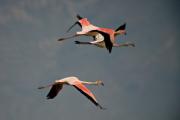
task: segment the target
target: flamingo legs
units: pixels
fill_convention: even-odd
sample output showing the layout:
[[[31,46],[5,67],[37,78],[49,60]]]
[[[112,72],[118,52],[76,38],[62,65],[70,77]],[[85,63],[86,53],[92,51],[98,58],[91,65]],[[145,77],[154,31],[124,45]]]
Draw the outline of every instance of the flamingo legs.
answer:
[[[90,45],[95,45],[102,48],[105,47],[105,44],[102,44],[105,42],[99,41],[95,41],[87,42],[75,41],[75,44]],[[135,47],[135,44],[133,43],[125,43],[119,44],[115,43],[114,42],[113,47]]]
[[[130,47],[135,47],[135,44],[133,43],[124,43],[120,44],[114,43],[113,46],[116,47],[127,47],[132,46]]]
[[[75,44],[81,44],[92,45],[92,43],[91,42],[87,42],[75,41]]]

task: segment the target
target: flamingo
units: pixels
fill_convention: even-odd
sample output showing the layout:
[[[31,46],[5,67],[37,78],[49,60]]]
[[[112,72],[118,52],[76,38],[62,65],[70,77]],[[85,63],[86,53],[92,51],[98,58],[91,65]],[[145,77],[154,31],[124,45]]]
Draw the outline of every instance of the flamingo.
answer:
[[[122,44],[115,43],[114,36],[118,36],[117,35],[122,33],[117,33],[112,30],[113,29],[103,28],[99,28],[102,30],[97,31],[99,30],[94,30],[90,32],[97,32],[97,33],[94,37],[93,35],[94,40],[89,42],[87,42],[75,41],[75,44],[91,45],[94,45],[98,47],[102,48],[106,47],[105,40],[110,39],[112,43],[112,46],[109,47],[109,52],[111,52],[112,47],[121,47],[125,46],[126,47],[128,46],[135,47],[135,44],[131,42],[122,43]],[[126,24],[123,24],[123,25],[119,27],[125,29]]]
[[[115,43],[115,38],[117,35],[121,35],[126,34],[125,27],[126,29],[126,23],[120,26],[115,30],[107,28],[103,28],[92,25],[87,19],[88,18],[82,18],[81,16],[77,15],[78,21],[73,24],[67,31],[68,33],[77,23],[82,29],[82,31],[78,32],[76,32],[76,34],[69,37],[63,38],[58,39],[58,41],[61,41],[75,37],[83,35],[90,36],[92,36],[94,39],[94,41],[89,42],[85,42],[75,41],[76,44],[86,44],[97,45],[95,46],[103,48],[106,47],[108,49],[109,53],[111,53],[112,47],[116,47],[129,46],[133,46],[134,48],[135,44],[133,43],[129,43],[119,44]]]
[[[106,109],[104,108],[100,105],[91,91],[84,85],[82,84],[95,85],[102,85],[104,86],[103,82],[99,80],[98,80],[94,82],[90,82],[78,80],[80,79],[74,76],[70,76],[72,77],[67,77],[62,79],[56,80],[55,81],[53,84],[48,84],[50,85],[38,87],[38,89],[43,89],[48,87],[52,87],[51,88],[48,94],[47,95],[47,99],[52,99],[56,97],[58,93],[63,87],[63,85],[69,85],[74,87],[84,95],[93,103],[98,107],[101,109]]]
[[[79,15],[75,16],[78,18],[78,21],[73,24],[67,31],[68,32],[76,25],[78,24],[82,29],[82,31],[77,32],[73,35],[65,38],[61,38],[57,40],[60,41],[61,41],[72,38],[79,36],[85,35],[88,36],[94,36],[98,33],[97,32],[93,32],[93,30],[97,30],[99,27],[93,25],[89,22],[87,18],[83,18]],[[108,39],[106,40],[105,41],[105,45],[108,50],[111,51],[111,47],[108,46],[112,46],[112,44],[110,40]]]

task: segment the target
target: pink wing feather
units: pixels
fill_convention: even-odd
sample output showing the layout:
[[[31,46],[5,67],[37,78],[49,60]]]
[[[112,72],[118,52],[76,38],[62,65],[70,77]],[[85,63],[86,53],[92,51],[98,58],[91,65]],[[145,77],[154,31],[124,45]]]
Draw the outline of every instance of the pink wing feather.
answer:
[[[84,95],[92,102],[97,106],[101,108],[99,109],[104,109],[97,101],[95,97],[89,89],[81,83],[80,82],[76,82],[73,86]]]

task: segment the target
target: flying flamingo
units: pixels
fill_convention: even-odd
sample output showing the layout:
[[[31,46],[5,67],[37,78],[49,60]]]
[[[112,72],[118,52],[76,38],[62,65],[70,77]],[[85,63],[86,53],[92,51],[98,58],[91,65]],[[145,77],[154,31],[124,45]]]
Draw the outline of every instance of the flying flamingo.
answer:
[[[115,43],[114,36],[118,36],[117,35],[122,33],[117,33],[115,32],[119,30],[113,31],[112,29],[104,28],[99,28],[102,30],[97,31],[99,30],[93,30],[93,32],[97,32],[97,33],[94,37],[93,35],[94,41],[87,42],[75,41],[75,44],[83,44],[90,45],[94,45],[98,47],[102,48],[106,47],[105,40],[110,39],[111,41],[112,43],[113,41],[111,48],[109,48],[109,52],[111,52],[112,47],[121,47],[125,46],[126,47],[128,46],[135,47],[135,44],[131,42],[124,43],[120,44]],[[120,29],[125,29],[126,24],[122,24],[124,25],[120,26]],[[111,37],[111,36],[113,33],[114,35]]]
[[[88,18],[83,18],[78,15],[77,14],[77,18],[80,19],[72,25],[67,31],[67,32],[71,30],[76,24],[80,25],[80,26],[82,29],[82,31],[78,32],[77,31],[75,35],[69,37],[63,38],[58,39],[58,41],[62,41],[68,39],[79,36],[84,35],[88,36],[92,36],[94,39],[94,41],[89,42],[85,42],[75,41],[76,44],[88,44],[95,45],[102,48],[106,47],[109,51],[111,54],[112,47],[130,46],[136,46],[132,43],[128,43],[120,44],[115,43],[115,38],[117,35],[121,35],[126,34],[125,27],[126,29],[126,23],[122,25],[115,30],[107,28],[103,28],[92,25],[87,19]]]
[[[79,36],[85,35],[88,36],[94,36],[98,33],[97,32],[93,32],[93,30],[97,30],[98,28],[98,27],[91,24],[87,19],[88,18],[83,18],[79,15],[75,16],[78,18],[78,21],[73,24],[67,31],[68,32],[76,25],[78,24],[82,29],[82,31],[77,32],[73,35],[65,38],[61,38],[57,40],[60,41],[61,41],[72,38]],[[111,51],[109,46],[112,46],[112,44],[110,40],[108,39],[106,40],[105,41],[105,45],[107,49]]]
[[[56,81],[52,84],[46,86],[42,86],[37,89],[43,89],[49,87],[51,87],[52,85],[52,87],[47,95],[47,99],[52,99],[57,96],[58,92],[62,89],[63,85],[69,85],[74,87],[84,95],[93,103],[98,107],[101,109],[104,109],[98,102],[92,92],[84,85],[82,84],[95,85],[104,85],[102,81],[98,80],[94,82],[90,82],[84,81],[79,80],[79,78],[72,76],[71,77],[67,77],[59,80],[54,80]]]

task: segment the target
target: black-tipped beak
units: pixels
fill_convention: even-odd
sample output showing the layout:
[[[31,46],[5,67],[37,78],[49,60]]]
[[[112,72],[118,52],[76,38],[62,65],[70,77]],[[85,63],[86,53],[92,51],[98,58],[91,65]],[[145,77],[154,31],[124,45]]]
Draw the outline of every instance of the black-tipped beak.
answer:
[[[64,39],[65,38],[61,38],[56,41],[63,41]]]
[[[104,83],[102,81],[101,85],[104,86]]]
[[[40,86],[40,87],[37,88],[39,89],[44,89],[45,87],[44,86]]]
[[[78,13],[76,17],[80,20],[83,19]]]

